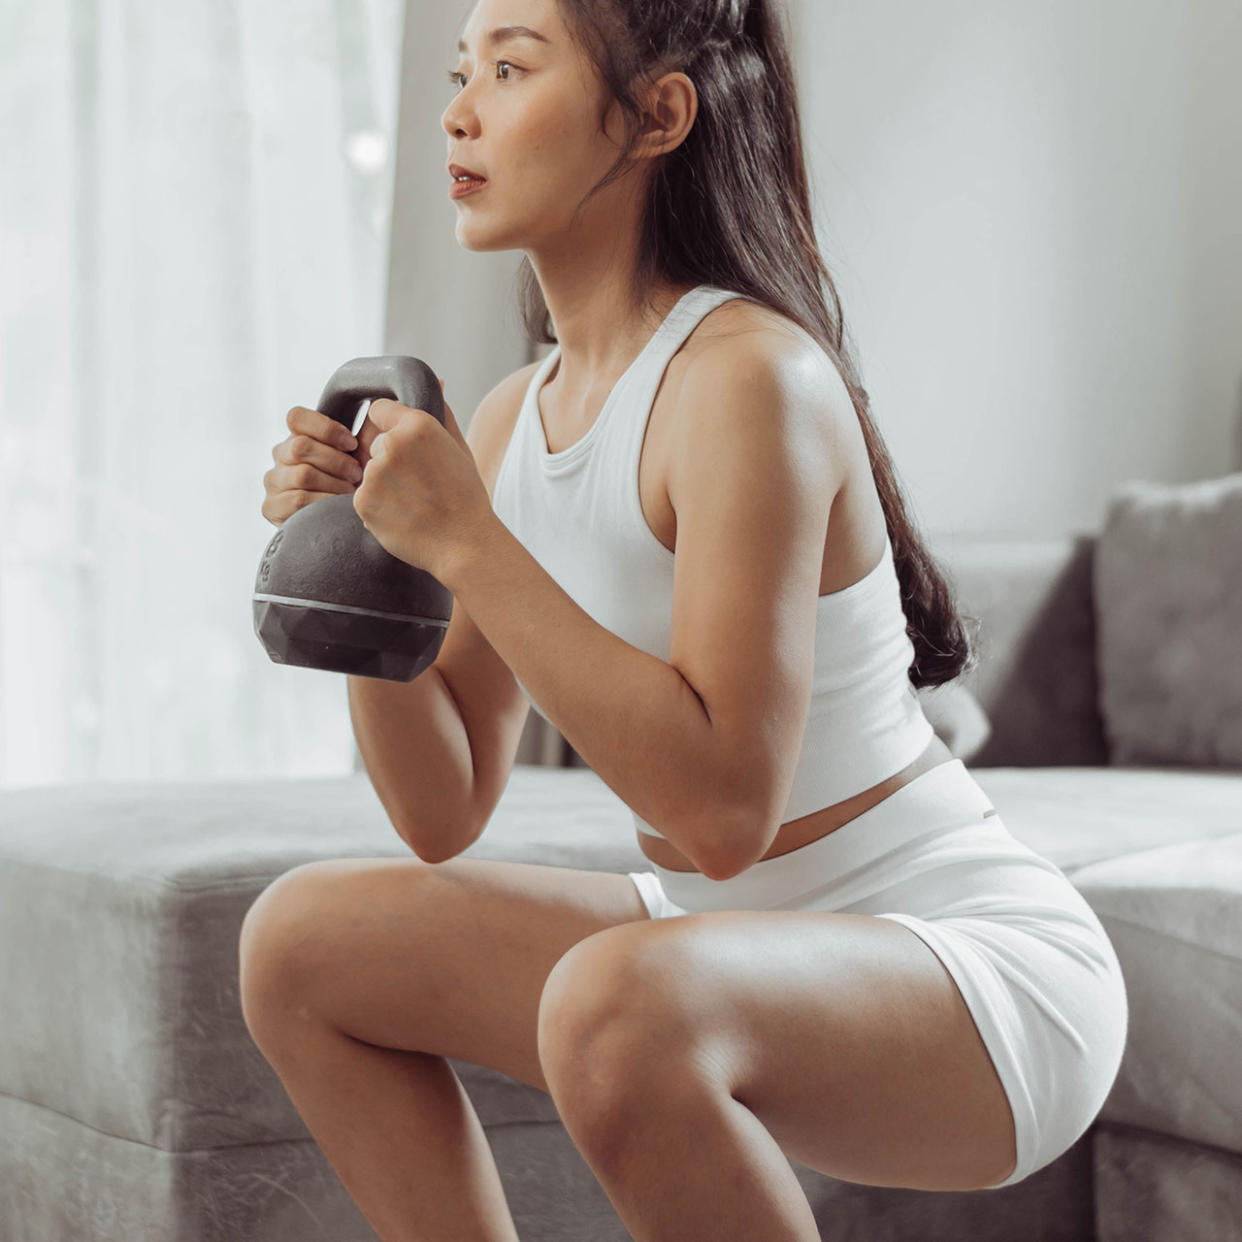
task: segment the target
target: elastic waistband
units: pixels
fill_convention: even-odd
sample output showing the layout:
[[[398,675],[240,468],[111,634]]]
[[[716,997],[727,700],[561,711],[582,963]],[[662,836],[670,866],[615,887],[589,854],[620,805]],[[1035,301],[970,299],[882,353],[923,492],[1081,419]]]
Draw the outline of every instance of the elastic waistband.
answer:
[[[762,908],[815,885],[824,876],[840,876],[863,866],[920,837],[933,835],[979,823],[987,813],[994,813],[990,800],[960,759],[953,759],[928,770],[874,806],[819,839],[781,855],[760,861],[728,880],[716,881],[696,871],[672,871],[651,863],[670,901],[686,910]]]

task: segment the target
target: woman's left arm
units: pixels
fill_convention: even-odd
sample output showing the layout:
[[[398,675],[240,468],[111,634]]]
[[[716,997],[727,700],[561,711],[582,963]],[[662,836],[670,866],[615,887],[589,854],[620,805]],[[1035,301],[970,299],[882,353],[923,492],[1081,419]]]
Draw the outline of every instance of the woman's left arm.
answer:
[[[755,800],[739,791],[757,783],[725,759],[720,737],[702,700],[677,668],[638,649],[598,623],[571,598],[497,517],[470,449],[446,401],[443,426],[427,412],[381,398],[372,403],[360,438],[370,445],[363,481],[354,495],[354,507],[364,525],[389,553],[428,572],[446,587],[562,734],[608,786],[707,874],[718,874],[716,841],[729,837],[728,829],[746,817]]]
[[[702,701],[675,667],[632,645],[592,619],[495,515],[482,532],[469,543],[442,581],[546,715],[588,765],[629,806],[710,876],[717,869],[711,839],[703,840],[698,824],[717,823],[728,809],[730,821],[748,808],[729,804],[729,789],[719,781],[719,742]]]
[[[493,512],[441,569],[443,582],[572,747],[614,792],[709,877],[722,880],[751,864],[771,844],[788,797],[810,698],[820,567],[829,510],[838,485],[832,414],[824,401],[826,360],[799,352],[774,361],[769,350],[732,343],[703,352],[688,371],[680,393],[668,490],[678,516],[677,565],[670,662],[653,657],[599,624],[570,597]]]

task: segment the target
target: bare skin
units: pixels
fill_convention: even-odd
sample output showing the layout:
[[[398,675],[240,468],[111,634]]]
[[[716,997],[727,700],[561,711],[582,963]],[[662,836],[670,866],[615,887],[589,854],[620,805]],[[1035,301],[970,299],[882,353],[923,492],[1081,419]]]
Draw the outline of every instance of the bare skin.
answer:
[[[243,1011],[250,1032],[354,1201],[385,1242],[513,1242],[518,1236],[483,1129],[447,1058],[492,1067],[549,1094],[574,1142],[637,1242],[704,1237],[719,1241],[818,1242],[819,1230],[788,1160],[858,1183],[948,1190],[987,1187],[1009,1175],[1016,1158],[1013,1116],[986,1048],[953,979],[921,938],[893,920],[824,912],[729,910],[652,921],[627,875],[461,857],[435,865],[408,857],[338,860],[296,867],[269,886],[247,913],[238,950]],[[463,31],[465,87],[443,114],[449,159],[488,177],[486,189],[458,201],[458,243],[469,250],[525,249],[539,278],[562,345],[561,363],[539,397],[549,450],[558,451],[584,435],[611,387],[659,323],[624,297],[637,243],[644,167],[685,140],[698,110],[693,82],[673,71],[655,83],[638,169],[573,214],[573,208],[612,165],[620,132],[601,85],[570,43],[554,0],[479,0]],[[652,411],[639,474],[643,512],[654,537],[673,549],[677,525],[664,480],[680,377],[701,341],[724,329],[782,333],[791,328],[764,309],[739,300],[714,310],[671,362]],[[885,528],[857,426],[840,428],[851,457],[826,538],[820,593],[845,588],[877,564]],[[858,796],[782,827],[767,856],[793,849],[836,827],[950,754],[936,743],[914,764]],[[550,40],[484,47],[484,33],[507,23],[534,27]],[[507,434],[475,453],[490,494]],[[640,847],[663,866],[686,864],[646,837]],[[510,377],[513,414],[533,367]],[[654,290],[659,317],[685,289]]]
[[[671,360],[653,403],[640,457],[639,490],[642,511],[653,537],[672,552],[676,550],[677,519],[668,490],[669,445],[677,411],[681,381],[690,365],[710,343],[745,332],[768,333],[775,349],[789,331],[814,344],[801,329],[753,302],[736,298],[708,313]],[[842,419],[837,442],[851,446],[846,480],[834,498],[824,549],[819,590],[820,596],[846,588],[862,578],[877,564],[885,541],[885,522],[860,427],[853,416]],[[844,800],[782,825],[763,859],[774,857],[815,841],[886,798],[919,775],[954,757],[943,741],[934,735],[923,752],[905,767],[875,785]],[[599,414],[613,386],[630,363],[627,359],[614,374],[607,375],[585,394],[569,397],[559,385],[559,364],[539,392],[539,406],[548,452],[562,452],[584,436]],[[668,841],[636,833],[643,854],[660,866],[675,871],[696,871],[692,862]],[[687,290],[681,288],[664,297],[670,308]]]

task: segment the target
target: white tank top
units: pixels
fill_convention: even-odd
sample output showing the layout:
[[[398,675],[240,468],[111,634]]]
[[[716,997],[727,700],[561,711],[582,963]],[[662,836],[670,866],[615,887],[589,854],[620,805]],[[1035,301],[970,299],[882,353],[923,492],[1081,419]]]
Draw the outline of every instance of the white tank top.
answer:
[[[638,484],[640,454],[651,407],[668,363],[702,319],[722,303],[744,295],[701,285],[682,297],[615,385],[593,425],[577,442],[557,453],[549,452],[538,404],[538,393],[561,353],[557,344],[533,374],[495,481],[492,504],[497,516],[558,584],[594,620],[634,646],[662,660],[669,661],[675,557],[651,531],[642,512]],[[902,769],[922,752],[934,733],[907,674],[915,652],[907,633],[890,541],[886,538],[882,559],[867,575],[848,587],[819,597],[812,696],[793,784],[781,823],[795,819],[859,793]],[[663,835],[634,813],[636,830],[651,836]],[[538,714],[547,719],[523,684],[518,683]]]

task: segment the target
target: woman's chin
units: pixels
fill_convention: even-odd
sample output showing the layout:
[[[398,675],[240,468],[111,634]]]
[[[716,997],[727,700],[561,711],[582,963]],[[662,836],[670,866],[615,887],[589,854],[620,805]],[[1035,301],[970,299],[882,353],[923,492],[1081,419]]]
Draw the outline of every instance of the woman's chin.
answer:
[[[467,233],[459,231],[457,235],[457,240],[460,247],[467,251],[481,253],[513,249],[514,247],[508,245],[496,244],[489,238],[474,237]]]
[[[469,251],[484,252],[510,250],[520,248],[520,243],[511,238],[486,228],[478,222],[472,221],[463,215],[458,218],[455,233],[457,242],[464,249]]]

